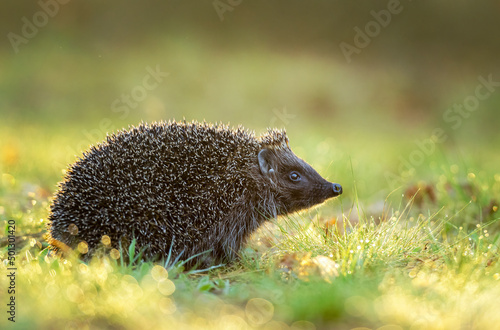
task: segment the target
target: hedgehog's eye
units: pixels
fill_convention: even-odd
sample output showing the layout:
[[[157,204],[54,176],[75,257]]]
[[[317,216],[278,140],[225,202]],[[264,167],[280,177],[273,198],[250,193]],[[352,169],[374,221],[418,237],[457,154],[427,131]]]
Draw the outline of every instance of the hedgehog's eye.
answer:
[[[301,177],[299,173],[295,171],[291,171],[293,172],[290,172],[289,177],[291,181],[297,182],[301,180]]]

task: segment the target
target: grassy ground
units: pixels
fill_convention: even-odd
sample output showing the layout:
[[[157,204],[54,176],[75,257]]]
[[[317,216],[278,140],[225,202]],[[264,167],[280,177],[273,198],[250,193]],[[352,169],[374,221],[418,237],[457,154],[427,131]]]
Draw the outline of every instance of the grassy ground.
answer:
[[[323,174],[342,178],[346,195],[313,210],[271,222],[254,235],[236,264],[201,273],[185,272],[180,264],[165,268],[163,264],[142,263],[124,264],[118,255],[85,263],[75,259],[61,260],[47,256],[46,243],[41,237],[26,235],[43,230],[53,187],[45,188],[54,180],[51,176],[41,181],[28,175],[3,173],[0,200],[3,231],[7,234],[7,219],[16,222],[16,235],[26,237],[16,255],[16,326],[22,328],[49,327],[90,328],[152,328],[179,327],[226,329],[254,327],[266,329],[285,328],[308,329],[334,327],[341,329],[361,327],[392,329],[403,328],[422,329],[491,328],[500,322],[495,302],[500,294],[500,267],[497,262],[500,237],[498,229],[498,200],[500,196],[500,174],[483,170],[473,174],[468,167],[431,160],[424,167],[443,169],[434,173],[428,171],[430,180],[396,189],[390,196],[359,199],[357,170],[361,167],[344,159],[350,168],[341,173],[324,163]],[[44,153],[57,154],[59,146],[41,141],[33,144],[33,167],[46,167]],[[2,273],[7,273],[7,247],[1,247]],[[15,150],[4,150],[4,159],[15,161]],[[1,276],[2,290],[9,286],[9,277]],[[317,151],[313,150],[303,158],[313,158]]]
[[[24,52],[5,70],[0,83],[11,88],[0,130],[0,220],[2,243],[0,253],[2,314],[0,328],[65,328],[158,329],[162,328],[265,329],[423,329],[496,328],[500,322],[497,304],[500,293],[500,266],[497,261],[500,238],[500,188],[499,155],[494,151],[498,143],[493,118],[499,97],[488,98],[470,120],[446,142],[420,148],[436,127],[446,127],[440,116],[449,105],[475,91],[477,72],[454,96],[452,84],[433,83],[449,88],[433,106],[434,113],[413,117],[411,110],[404,114],[412,125],[394,124],[400,109],[416,107],[401,86],[413,87],[398,70],[346,71],[329,59],[309,54],[280,54],[236,52],[222,55],[173,40],[167,45],[155,47],[138,62],[133,53],[95,63],[76,51],[67,56],[43,51],[45,61],[63,66],[79,77],[78,87],[68,83],[58,66],[40,64]],[[188,118],[230,121],[263,131],[266,126],[287,126],[293,150],[326,177],[343,185],[344,195],[311,210],[270,222],[255,234],[242,251],[238,263],[204,272],[186,271],[181,264],[169,265],[144,262],[125,263],[115,251],[108,257],[84,263],[74,258],[63,260],[47,256],[47,242],[37,234],[45,228],[51,198],[67,164],[89,144],[102,140],[107,132],[144,120],[180,118],[184,115]],[[110,109],[111,103],[143,80],[148,65],[153,67],[158,63],[172,76],[124,119]],[[10,220],[15,222],[15,235],[19,237],[15,258],[16,324],[7,321],[5,310],[9,295],[8,249],[5,243]],[[17,71],[26,66],[38,70],[43,86],[39,93],[37,80],[23,80]],[[273,110],[286,108],[294,117],[285,123]],[[210,66],[198,64],[211,57]],[[472,140],[469,132],[483,133]],[[248,79],[233,80],[240,74]],[[44,44],[41,37],[32,43]],[[418,152],[426,155],[415,161]]]

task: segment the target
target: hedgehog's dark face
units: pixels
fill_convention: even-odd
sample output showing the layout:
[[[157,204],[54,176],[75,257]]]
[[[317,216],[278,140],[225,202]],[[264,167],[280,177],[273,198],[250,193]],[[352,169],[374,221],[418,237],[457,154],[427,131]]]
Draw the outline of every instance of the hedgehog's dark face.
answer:
[[[277,194],[276,198],[279,214],[284,214],[311,207],[333,197],[339,196],[342,192],[342,187],[338,184],[328,182],[323,178],[308,164],[297,156],[288,148],[280,149],[264,149],[259,152],[258,156],[260,171],[264,178],[273,183],[276,187]]]

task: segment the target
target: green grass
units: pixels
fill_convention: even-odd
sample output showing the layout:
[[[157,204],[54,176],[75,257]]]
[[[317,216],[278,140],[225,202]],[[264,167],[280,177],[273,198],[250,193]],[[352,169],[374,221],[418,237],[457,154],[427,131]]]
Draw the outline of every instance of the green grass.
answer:
[[[350,173],[340,173],[344,187],[349,187],[345,195],[312,210],[270,222],[254,234],[241,253],[241,259],[233,265],[216,268],[206,272],[186,271],[180,263],[168,265],[137,261],[129,263],[116,254],[85,263],[75,258],[63,260],[47,256],[46,242],[41,238],[27,236],[16,256],[17,275],[16,280],[17,321],[15,325],[20,328],[47,328],[54,327],[86,328],[227,328],[250,327],[268,329],[293,327],[298,329],[367,327],[374,329],[385,325],[412,329],[493,328],[500,322],[496,304],[500,295],[500,267],[497,262],[499,242],[497,201],[499,197],[500,179],[498,173],[484,171],[476,175],[468,174],[470,168],[453,165],[450,170],[430,174],[434,202],[424,188],[415,196],[406,194],[403,198],[404,187],[381,199],[361,198],[357,192],[357,171],[362,165],[350,164]],[[8,218],[16,221],[16,236],[42,231],[48,214],[50,197],[42,186],[48,184],[44,180],[29,184],[31,176],[22,177],[23,168],[17,174],[2,174],[0,202],[1,229],[6,231]],[[2,274],[6,273],[7,247],[2,247],[0,251]],[[2,276],[0,281],[3,292],[8,285],[8,277]],[[439,168],[450,169],[448,162],[433,164]],[[34,154],[42,162],[49,162],[40,154]]]

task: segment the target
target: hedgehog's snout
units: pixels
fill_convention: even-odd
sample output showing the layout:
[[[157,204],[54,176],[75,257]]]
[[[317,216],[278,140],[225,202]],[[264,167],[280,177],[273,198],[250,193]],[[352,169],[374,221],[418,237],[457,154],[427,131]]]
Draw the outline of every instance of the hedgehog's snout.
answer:
[[[343,193],[343,189],[341,185],[336,183],[334,183],[332,184],[334,196],[338,196],[342,194]]]

